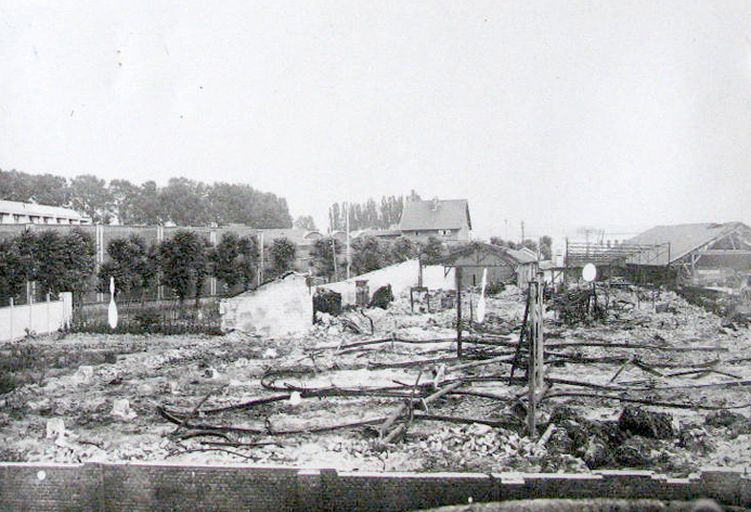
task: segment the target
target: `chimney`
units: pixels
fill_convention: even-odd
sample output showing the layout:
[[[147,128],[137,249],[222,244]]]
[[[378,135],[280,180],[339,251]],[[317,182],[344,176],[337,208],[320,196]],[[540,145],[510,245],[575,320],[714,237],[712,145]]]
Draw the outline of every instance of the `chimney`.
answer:
[[[433,212],[437,211],[438,207],[438,201],[439,201],[437,197],[434,197],[432,200],[432,210]]]

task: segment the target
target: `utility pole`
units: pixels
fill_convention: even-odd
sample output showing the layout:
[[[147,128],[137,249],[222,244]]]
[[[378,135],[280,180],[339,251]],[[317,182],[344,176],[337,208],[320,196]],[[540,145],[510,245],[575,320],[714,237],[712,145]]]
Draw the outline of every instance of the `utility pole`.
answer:
[[[350,247],[350,230],[349,211],[350,203],[348,202],[344,204],[346,204],[346,278],[350,279],[351,264]]]
[[[524,241],[525,237],[525,225],[523,219],[521,222],[521,245],[523,246]]]

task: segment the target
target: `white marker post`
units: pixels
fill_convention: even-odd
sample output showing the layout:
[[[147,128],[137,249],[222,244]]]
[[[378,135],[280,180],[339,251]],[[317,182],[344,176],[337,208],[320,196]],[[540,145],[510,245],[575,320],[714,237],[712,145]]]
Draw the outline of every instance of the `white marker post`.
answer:
[[[110,294],[111,296],[108,311],[108,323],[112,330],[116,329],[118,322],[118,314],[114,296],[115,294],[115,288],[114,277],[110,277]]]
[[[482,324],[484,320],[486,309],[485,291],[487,282],[487,268],[484,268],[482,277],[481,286],[481,294],[478,302],[477,309],[477,323]]]

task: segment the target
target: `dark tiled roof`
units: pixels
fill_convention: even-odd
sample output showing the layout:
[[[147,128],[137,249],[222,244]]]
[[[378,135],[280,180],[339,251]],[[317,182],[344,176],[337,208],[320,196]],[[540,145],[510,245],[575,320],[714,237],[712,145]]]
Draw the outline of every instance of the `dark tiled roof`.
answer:
[[[465,226],[471,227],[471,221],[469,213],[468,201],[464,199],[457,200],[425,200],[407,201],[404,206],[399,226],[400,231],[430,230],[441,229],[460,229]]]

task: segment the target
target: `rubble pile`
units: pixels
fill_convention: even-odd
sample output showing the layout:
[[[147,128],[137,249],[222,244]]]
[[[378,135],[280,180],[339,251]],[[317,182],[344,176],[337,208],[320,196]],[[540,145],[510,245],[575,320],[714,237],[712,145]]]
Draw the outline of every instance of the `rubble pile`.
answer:
[[[751,422],[748,417],[748,384],[751,380],[750,337],[747,328],[722,326],[724,320],[668,291],[625,287],[596,287],[597,302],[606,314],[595,321],[565,321],[551,307],[561,297],[552,296],[545,319],[547,392],[538,407],[538,428],[533,437],[525,431],[526,385],[523,363],[513,380],[509,378],[524,317],[525,294],[512,285],[487,298],[486,321],[479,325],[472,316],[479,294],[463,292],[464,358],[457,357],[455,305],[433,309],[433,302],[447,304],[452,291],[432,294],[430,311],[415,307],[408,291],[390,299],[385,289],[376,307],[317,310],[317,322],[305,335],[271,337],[233,332],[220,337],[116,336],[70,335],[58,340],[41,338],[27,341],[45,354],[34,370],[35,379],[0,397],[0,457],[33,461],[77,462],[95,460],[206,462],[244,462],[325,466],[367,470],[581,471],[606,468],[657,469],[680,476],[704,466],[747,467],[751,458]],[[582,297],[574,296],[575,311]]]

